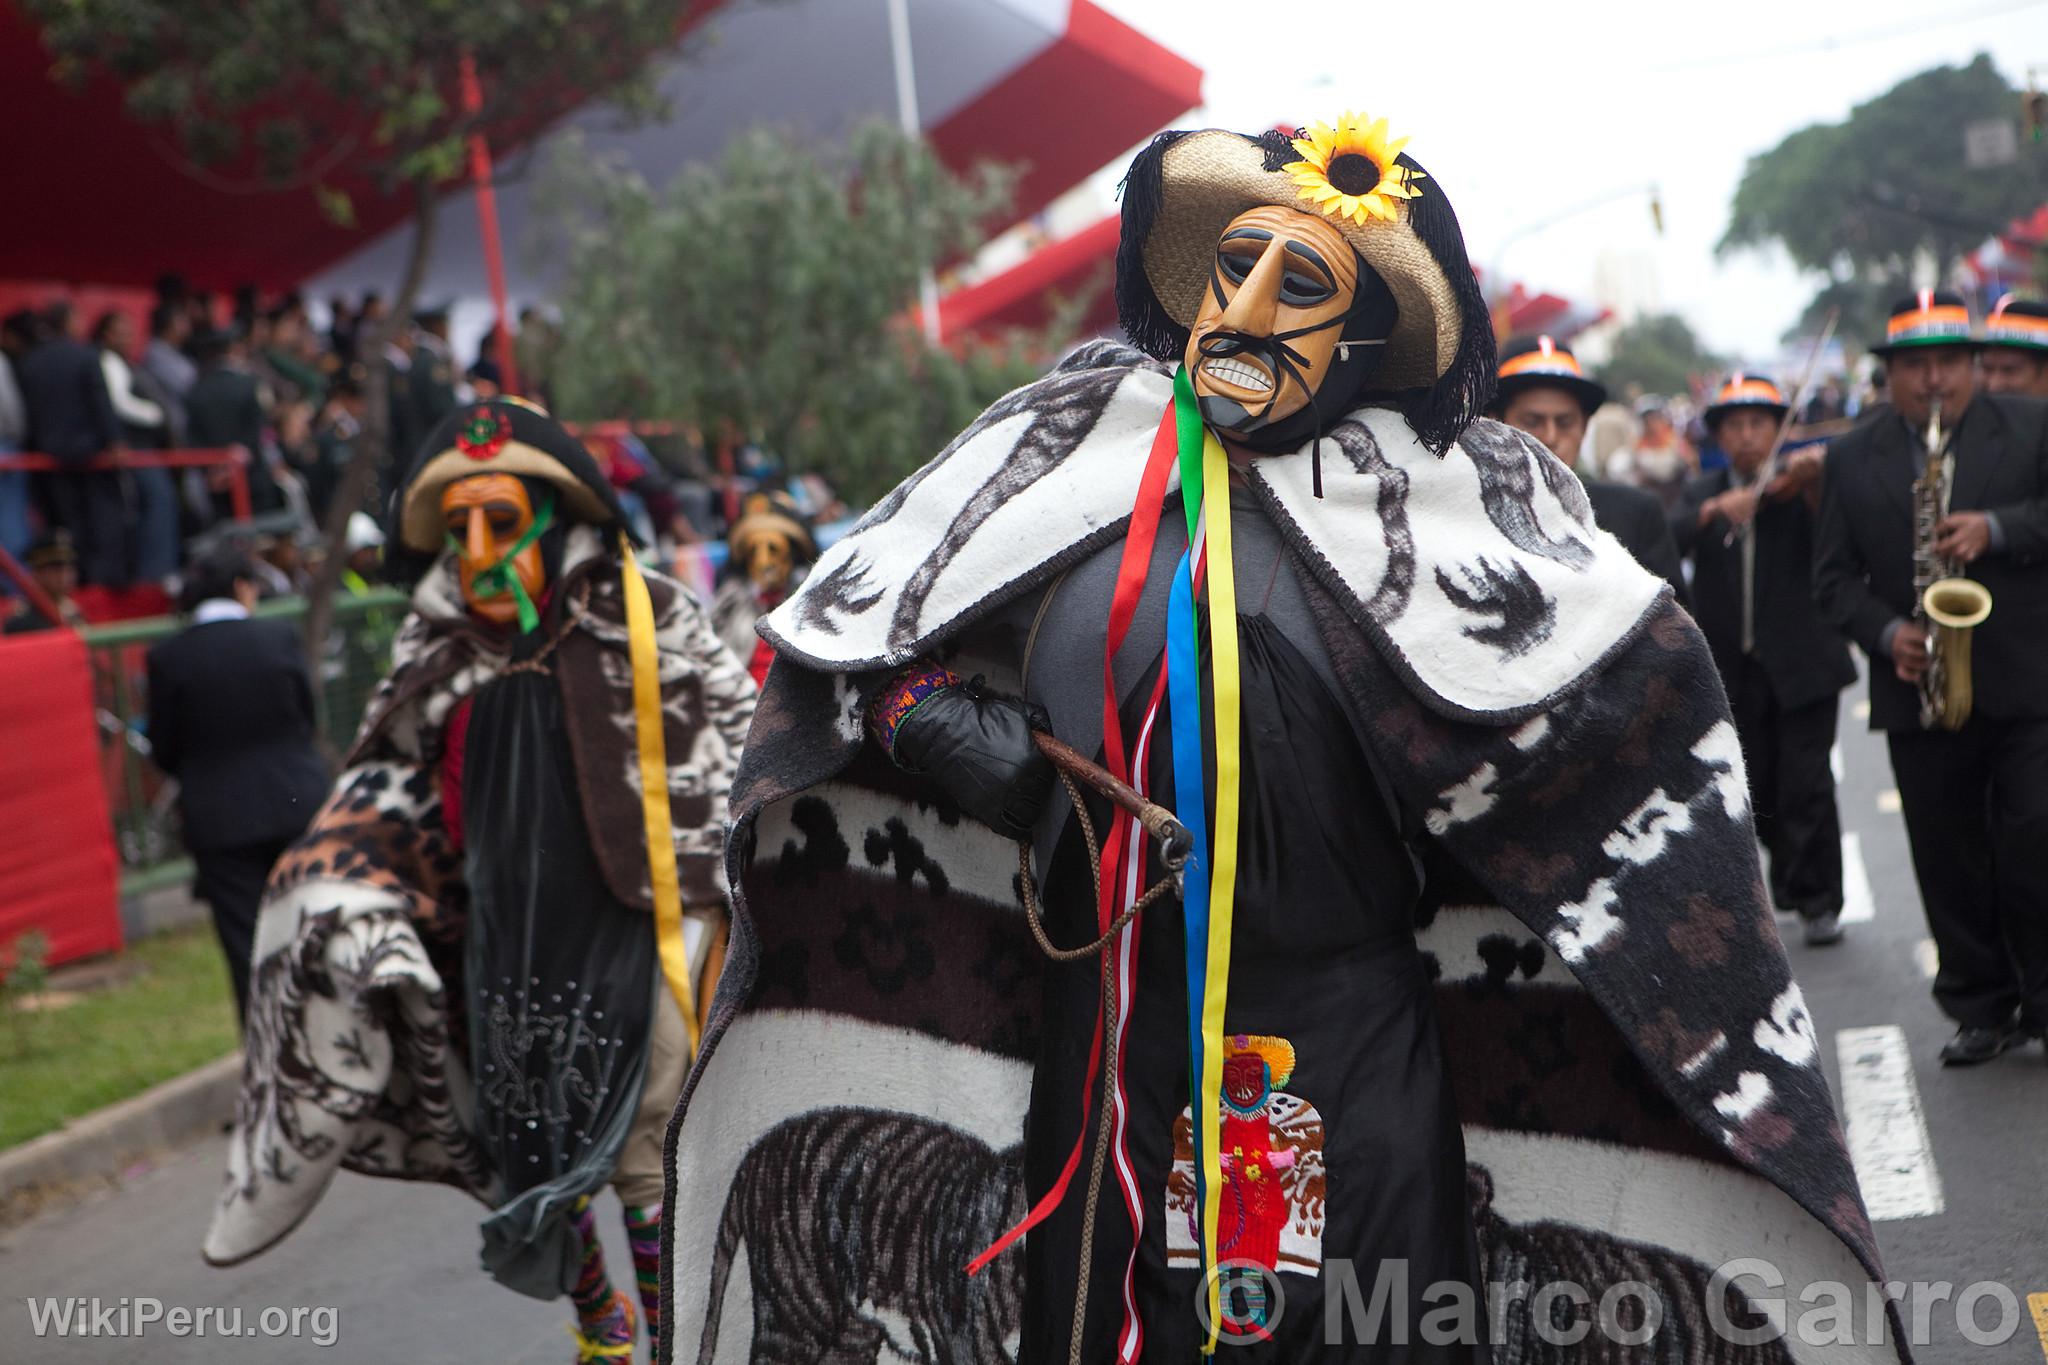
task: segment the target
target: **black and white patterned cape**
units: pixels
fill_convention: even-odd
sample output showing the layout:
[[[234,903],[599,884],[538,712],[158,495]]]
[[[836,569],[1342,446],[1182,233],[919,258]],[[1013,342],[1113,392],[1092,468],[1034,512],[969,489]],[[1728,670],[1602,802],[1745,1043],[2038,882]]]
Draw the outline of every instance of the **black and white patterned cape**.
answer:
[[[444,824],[438,773],[444,730],[455,707],[511,664],[501,636],[478,629],[467,613],[451,553],[423,576],[342,772],[326,803],[269,875],[256,929],[241,1095],[223,1183],[203,1248],[208,1261],[227,1265],[256,1255],[289,1234],[310,1212],[339,1170],[451,1184],[493,1205],[499,1201],[499,1178],[472,1137],[476,1096],[468,1064],[460,978],[468,898],[461,862]],[[618,901],[651,911],[631,669],[617,553],[586,525],[569,532],[562,574],[543,621],[559,642],[546,664],[562,688],[576,787],[600,868]],[[754,703],[755,687],[681,584],[649,571],[679,876],[686,908],[716,909],[726,897],[720,857],[728,794]],[[702,927],[695,918],[685,926],[701,966]]]
[[[1396,794],[1489,904],[1440,910],[1420,935],[1438,970],[1438,1011],[1474,1173],[1475,1215],[1494,1277],[1569,1270],[1593,1294],[1630,1278],[1678,1287],[1656,1358],[1695,1361],[1896,1362],[1905,1350],[1864,1336],[1864,1287],[1884,1277],[1819,1059],[1816,1031],[1781,949],[1757,864],[1741,751],[1704,641],[1665,589],[1594,525],[1577,480],[1536,444],[1496,423],[1476,423],[1441,461],[1422,449],[1396,413],[1365,407],[1327,434],[1321,501],[1300,456],[1256,460],[1250,486],[1296,556],[1324,645]],[[822,557],[801,592],[761,625],[778,650],[733,791],[734,942],[702,1053],[671,1126],[664,1279],[672,1341],[704,1361],[860,1358],[887,1342],[908,1359],[1008,1359],[1016,1280],[961,1281],[955,1229],[997,1223],[1014,1194],[932,1152],[1014,1152],[1030,1099],[1042,963],[1017,907],[1014,850],[863,744],[856,675],[932,652],[978,668],[976,622],[1121,535],[1170,386],[1163,370],[1122,347],[1095,345],[997,404]],[[1799,1318],[1804,1289],[1837,1282],[1857,1296],[1856,1343],[1728,1347],[1708,1328],[1704,1292],[1711,1270],[1744,1256],[1767,1260],[1782,1288],[1748,1282],[1749,1306],[1784,1326]],[[932,1137],[882,1150],[835,1135],[881,1111]],[[808,1251],[811,1203],[831,1191],[835,1249]],[[1503,1362],[1553,1358],[1523,1333],[1495,1353]],[[743,1247],[750,1273],[727,1276]]]

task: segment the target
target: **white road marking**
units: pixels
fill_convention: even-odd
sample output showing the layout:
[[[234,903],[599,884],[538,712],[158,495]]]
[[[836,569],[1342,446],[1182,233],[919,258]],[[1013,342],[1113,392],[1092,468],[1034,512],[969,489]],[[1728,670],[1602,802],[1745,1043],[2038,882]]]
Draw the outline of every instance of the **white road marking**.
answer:
[[[1874,895],[1863,855],[1860,832],[1847,832],[1841,838],[1844,902],[1841,918],[1844,923],[1864,923],[1874,919]]]
[[[1932,938],[1923,938],[1915,945],[1914,956],[1916,963],[1924,977],[1931,979],[1937,975],[1939,962],[1938,950]]]
[[[1871,1218],[1878,1222],[1939,1215],[1945,1207],[1904,1032],[1892,1024],[1840,1030],[1837,1039],[1848,1147]]]
[[[1831,747],[1830,756],[1830,763],[1832,775],[1837,784],[1841,783],[1845,776],[1845,763],[1843,750],[1840,744],[1836,743]]]
[[[1878,794],[1876,800],[1877,807],[1880,812],[1890,814],[1900,813],[1902,809],[1902,804],[1900,795],[1896,788],[1882,790]]]

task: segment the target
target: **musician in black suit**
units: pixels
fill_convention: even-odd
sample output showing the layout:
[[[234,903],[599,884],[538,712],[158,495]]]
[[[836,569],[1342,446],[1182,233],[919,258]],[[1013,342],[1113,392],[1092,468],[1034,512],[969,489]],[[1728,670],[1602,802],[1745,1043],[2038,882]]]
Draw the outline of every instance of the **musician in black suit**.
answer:
[[[248,976],[259,900],[272,864],[304,830],[325,799],[330,775],[316,747],[313,689],[297,633],[288,623],[249,618],[257,596],[256,570],[245,553],[224,547],[193,566],[182,598],[193,624],[148,652],[149,736],[156,764],[177,779],[185,843],[196,864],[195,895],[208,903],[230,968],[239,1019],[248,999]]]
[[[1600,479],[1579,466],[1579,452],[1591,416],[1607,399],[1606,387],[1584,375],[1574,354],[1547,335],[1510,340],[1500,354],[1496,398],[1488,414],[1537,438],[1583,481],[1597,526],[1615,536],[1642,566],[1667,580],[1681,604],[1687,600],[1678,551],[1670,532],[1662,503],[1653,493]]]
[[[1978,359],[1983,391],[1990,394],[2010,393],[2048,399],[2048,305],[2007,293],[1997,300],[1982,326]]]
[[[1691,480],[1671,518],[1673,538],[1693,561],[1692,606],[1727,690],[1746,761],[1754,820],[1768,855],[1773,903],[1800,915],[1807,944],[1839,942],[1843,889],[1840,823],[1830,756],[1836,736],[1839,694],[1857,676],[1842,636],[1818,616],[1812,593],[1813,542],[1823,451],[1814,445],[1769,463],[1790,406],[1775,382],[1739,372],[1723,384],[1704,414],[1706,425],[1732,464]]]
[[[1850,636],[1871,658],[1871,726],[1887,735],[1922,898],[1940,959],[1933,995],[1960,1030],[1941,1056],[1949,1065],[1982,1062],[2048,1027],[2048,404],[2022,397],[1978,393],[1966,305],[1953,293],[1925,292],[1895,308],[1882,348],[1892,407],[1831,444],[1826,460],[1814,575],[1820,613]],[[1974,706],[1969,720],[1955,732],[1921,726],[1917,685],[1928,665],[1927,635],[1914,618],[1914,484],[1924,460],[1923,436],[1937,397],[1953,460],[1948,513],[1938,521],[1934,548],[1989,591],[1993,607],[1973,639]]]

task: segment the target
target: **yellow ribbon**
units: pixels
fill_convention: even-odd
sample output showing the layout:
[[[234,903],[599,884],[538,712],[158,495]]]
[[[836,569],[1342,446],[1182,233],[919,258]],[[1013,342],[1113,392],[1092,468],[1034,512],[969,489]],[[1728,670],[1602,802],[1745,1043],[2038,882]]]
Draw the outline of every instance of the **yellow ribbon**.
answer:
[[[691,1059],[696,1057],[700,1032],[683,929],[679,879],[670,806],[658,656],[651,596],[629,540],[621,531],[622,587],[628,630],[646,842],[659,954],[664,976],[686,1023]]]
[[[1206,970],[1201,1027],[1203,1041],[1198,1113],[1204,1126],[1202,1236],[1208,1264],[1207,1291],[1209,1334],[1203,1353],[1215,1352],[1221,1327],[1221,1277],[1217,1254],[1222,1187],[1220,1161],[1222,1038],[1229,967],[1239,829],[1240,740],[1241,720],[1239,642],[1232,556],[1228,460],[1215,434],[1205,432],[1203,455],[1204,508],[1213,693],[1213,722],[1216,788]]]

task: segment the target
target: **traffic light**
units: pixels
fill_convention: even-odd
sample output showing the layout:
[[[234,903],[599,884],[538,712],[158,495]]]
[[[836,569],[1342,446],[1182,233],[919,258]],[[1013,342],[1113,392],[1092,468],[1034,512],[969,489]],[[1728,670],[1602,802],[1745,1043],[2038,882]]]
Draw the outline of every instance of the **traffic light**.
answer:
[[[2030,141],[2039,142],[2048,128],[2048,95],[2038,90],[2030,88],[2022,96],[2022,121]]]

